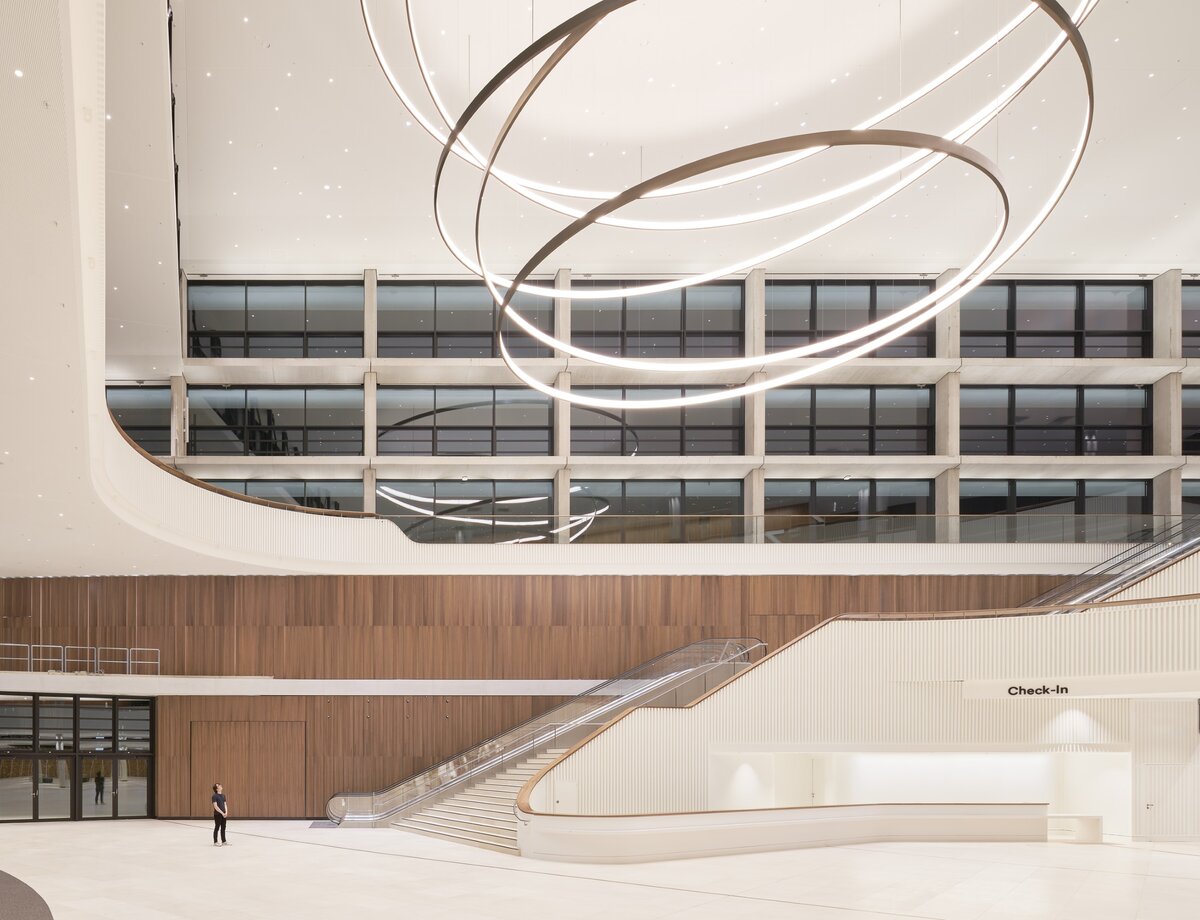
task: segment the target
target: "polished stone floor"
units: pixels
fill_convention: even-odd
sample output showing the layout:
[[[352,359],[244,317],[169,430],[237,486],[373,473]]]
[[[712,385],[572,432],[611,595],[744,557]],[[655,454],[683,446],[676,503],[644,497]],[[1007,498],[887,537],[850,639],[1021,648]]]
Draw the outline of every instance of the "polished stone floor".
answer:
[[[230,824],[230,848],[211,847],[211,824],[201,822],[123,821],[64,824],[0,826],[0,869],[28,883],[45,898],[57,920],[168,920],[217,916],[227,920],[363,918],[607,918],[613,920],[748,918],[759,920],[877,920],[908,918],[955,920],[1191,920],[1200,917],[1200,844],[1111,845],[1033,844],[877,844],[624,866],[585,866],[537,862],[391,831],[315,829],[298,822],[237,822]]]

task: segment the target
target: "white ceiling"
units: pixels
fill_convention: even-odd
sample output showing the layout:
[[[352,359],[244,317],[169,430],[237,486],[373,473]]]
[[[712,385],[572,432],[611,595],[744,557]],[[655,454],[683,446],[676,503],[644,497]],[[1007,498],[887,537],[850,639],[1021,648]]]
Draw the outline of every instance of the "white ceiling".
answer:
[[[369,266],[396,273],[462,273],[436,235],[431,216],[431,184],[438,147],[401,108],[374,59],[356,0],[307,3],[302,17],[288,0],[177,0],[174,66],[183,264],[189,273],[350,272]],[[710,0],[659,0],[622,9],[588,36],[539,94],[512,136],[508,167],[552,181],[622,184],[699,155],[769,136],[847,126],[932,76],[1022,8],[1021,0],[757,0],[735,4]],[[1095,135],[1080,175],[1057,213],[1011,267],[1016,272],[1125,273],[1200,266],[1200,215],[1189,206],[1195,188],[1190,169],[1200,154],[1200,73],[1193,45],[1200,28],[1200,5],[1188,0],[1104,0],[1083,28],[1096,68],[1098,107]],[[778,259],[770,268],[798,272],[938,271],[963,262],[989,229],[996,204],[980,181],[945,166],[940,176],[823,243]],[[434,77],[455,112],[502,62],[551,24],[587,5],[578,0],[413,0]],[[1078,129],[1083,93],[1077,64],[1065,53],[977,145],[1000,163],[1018,195],[1020,216],[1049,188]],[[812,225],[804,216],[718,233],[665,234],[603,229],[588,233],[560,257],[577,271],[624,273],[699,270],[728,255],[751,254],[782,233]],[[1053,33],[1036,15],[998,51],[989,53],[931,101],[886,124],[942,132],[979,106],[981,94],[1017,73]],[[769,181],[629,212],[673,217],[746,207],[750,195],[768,202],[895,156],[854,152],[822,156]],[[484,227],[495,265],[512,270],[562,224],[501,189],[489,197]],[[386,51],[402,81],[426,105],[399,17],[399,0],[371,0]],[[466,239],[477,173],[461,166],[451,171],[450,214]],[[481,129],[497,125],[498,107],[481,116]],[[473,135],[486,150],[490,134],[482,129]]]

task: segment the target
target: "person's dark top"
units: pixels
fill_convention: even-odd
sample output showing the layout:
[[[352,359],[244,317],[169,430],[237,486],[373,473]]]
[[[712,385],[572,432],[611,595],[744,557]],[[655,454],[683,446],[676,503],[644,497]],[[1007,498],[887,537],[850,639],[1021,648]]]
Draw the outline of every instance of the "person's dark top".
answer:
[[[226,797],[224,794],[214,793],[211,800],[214,806],[214,813],[218,810],[223,813],[226,811]]]

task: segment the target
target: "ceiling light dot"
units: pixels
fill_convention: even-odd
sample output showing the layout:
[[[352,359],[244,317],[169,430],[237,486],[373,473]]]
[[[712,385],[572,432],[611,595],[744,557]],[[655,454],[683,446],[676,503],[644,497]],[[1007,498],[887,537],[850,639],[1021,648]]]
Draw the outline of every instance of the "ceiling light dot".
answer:
[[[1148,74],[1148,78],[1153,78],[1155,77],[1155,73],[1152,72]]]
[[[292,73],[291,72],[287,72],[285,76],[289,78],[292,77]]]
[[[19,69],[14,69],[14,76],[18,78],[23,78],[24,74],[23,70]]]
[[[323,186],[324,190],[330,190],[330,185],[326,184]]]
[[[329,79],[328,77],[328,83],[332,84],[333,82],[334,84],[334,78],[330,77]]]
[[[243,23],[248,23],[249,21],[248,17],[243,17]]]
[[[206,72],[205,76],[207,77],[211,77],[212,75],[212,73],[210,72]]]
[[[129,209],[129,205],[128,204],[124,204],[123,207],[123,209],[127,210]]]
[[[111,120],[112,117],[110,113],[106,113],[106,120]]]

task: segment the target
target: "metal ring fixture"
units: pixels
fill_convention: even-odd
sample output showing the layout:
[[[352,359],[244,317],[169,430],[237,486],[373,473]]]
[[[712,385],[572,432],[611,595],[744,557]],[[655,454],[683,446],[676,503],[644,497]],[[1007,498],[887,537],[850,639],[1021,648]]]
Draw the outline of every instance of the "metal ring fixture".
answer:
[[[820,132],[774,139],[719,153],[667,171],[609,198],[585,213],[552,206],[555,211],[577,214],[573,222],[538,251],[512,280],[489,272],[480,250],[480,217],[488,181],[493,175],[523,196],[544,203],[538,189],[581,198],[603,194],[547,188],[499,171],[494,163],[519,115],[546,78],[597,23],[635,0],[606,0],[596,3],[545,33],[502,68],[474,98],[444,138],[411,103],[395,79],[380,49],[365,0],[361,0],[364,18],[374,51],[392,86],[407,108],[443,145],[433,186],[438,230],[449,249],[487,284],[497,304],[496,328],[502,359],[521,380],[547,395],[583,405],[621,409],[693,405],[736,397],[793,382],[871,351],[923,323],[979,285],[1008,261],[1042,224],[1059,201],[1076,172],[1090,136],[1095,105],[1090,57],[1077,26],[1095,7],[1099,0],[1083,0],[1073,18],[1056,0],[1032,0],[1060,28],[1060,35],[1021,77],[962,126],[946,136],[878,129]],[[942,286],[903,310],[854,331],[813,344],[765,355],[706,362],[669,363],[600,355],[558,340],[537,328],[510,305],[516,291],[573,299],[637,295],[682,288],[746,269],[824,236],[899,192],[950,156],[981,170],[999,190],[1005,211],[997,233],[982,252]],[[634,287],[551,292],[525,283],[544,257],[594,223],[646,227],[648,222],[634,223],[611,219],[613,212],[634,201],[735,183],[832,147],[861,145],[907,146],[918,152],[902,161],[906,166],[924,160],[920,167],[867,202],[813,232],[744,261],[691,278]],[[1083,129],[1063,177],[1031,222],[997,255],[1007,227],[1009,201],[994,165],[963,144],[990,123],[1035,79],[1068,41],[1081,65],[1088,93]],[[510,355],[503,337],[502,318],[507,316],[532,337],[569,355],[600,364],[650,371],[696,371],[759,367],[824,352],[865,339],[865,343],[794,372],[712,394],[668,400],[601,400],[542,384],[522,369]],[[470,260],[453,241],[444,224],[439,196],[445,164],[452,152],[484,169],[475,216],[475,260]],[[462,133],[481,107],[522,68],[551,47],[552,52],[530,80],[506,118],[485,163]],[[1019,25],[1033,7],[939,77],[867,123],[876,124],[939,86]],[[715,170],[772,157],[776,159],[728,178],[683,184]],[[424,82],[444,118],[446,113],[423,63],[412,20],[411,0],[406,0],[410,33]],[[726,226],[793,212],[785,207],[715,225]],[[863,188],[887,176],[888,169],[843,187]],[[669,230],[672,222],[657,222]]]

